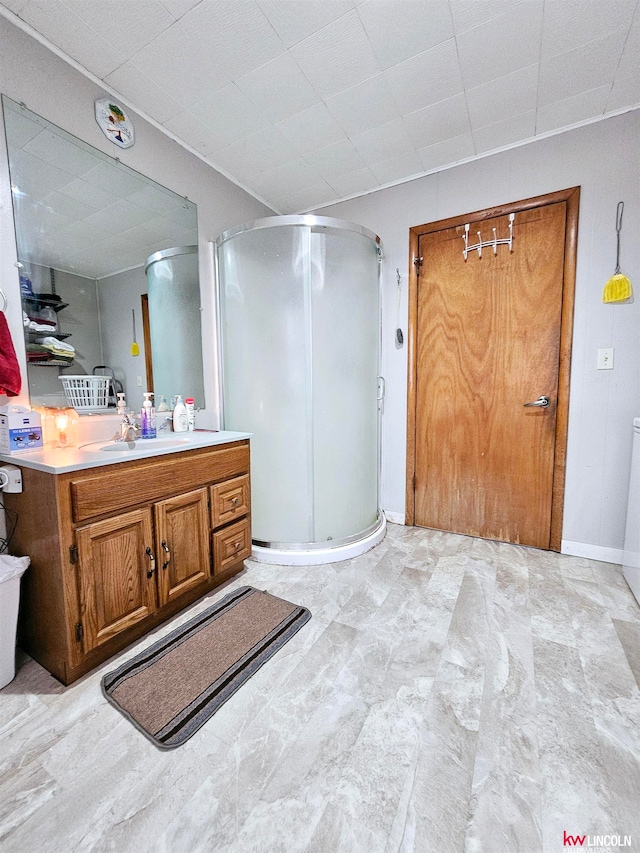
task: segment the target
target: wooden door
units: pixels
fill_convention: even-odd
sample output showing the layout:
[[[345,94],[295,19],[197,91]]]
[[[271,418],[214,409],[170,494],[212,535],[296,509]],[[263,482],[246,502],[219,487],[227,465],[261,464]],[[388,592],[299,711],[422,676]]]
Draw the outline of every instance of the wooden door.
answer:
[[[201,488],[155,504],[156,535],[158,562],[158,587],[161,606],[200,584],[205,584],[210,577],[209,514],[208,509],[207,488]]]
[[[76,533],[78,551],[84,652],[87,652],[141,621],[156,610],[156,583],[154,574],[152,521],[150,508],[137,510],[79,528]]]
[[[413,496],[414,524],[540,548],[559,547],[559,518],[564,477],[564,444],[568,390],[568,343],[571,327],[567,245],[574,223],[568,223],[568,198],[522,202],[522,209],[498,210],[469,216],[469,246],[480,241],[509,237],[509,213],[514,213],[512,252],[506,244],[469,252],[464,260],[464,221],[446,222],[418,236],[417,257],[421,259],[417,280],[414,340],[415,354]],[[550,401],[548,407],[524,406],[544,396]]]

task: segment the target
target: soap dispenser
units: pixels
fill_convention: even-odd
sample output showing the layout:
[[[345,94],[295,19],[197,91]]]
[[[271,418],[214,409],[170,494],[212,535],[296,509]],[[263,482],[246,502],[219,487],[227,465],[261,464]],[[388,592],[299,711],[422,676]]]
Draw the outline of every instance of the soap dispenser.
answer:
[[[174,432],[184,432],[188,431],[188,412],[185,403],[184,403],[181,395],[177,395],[176,401],[173,412],[173,428]]]
[[[152,404],[150,398],[153,392],[145,392],[143,405],[141,413],[141,439],[147,439],[156,438],[155,416]]]
[[[126,405],[125,396],[123,392],[118,392],[117,395],[118,400],[117,403],[117,414],[123,417],[126,413]]]

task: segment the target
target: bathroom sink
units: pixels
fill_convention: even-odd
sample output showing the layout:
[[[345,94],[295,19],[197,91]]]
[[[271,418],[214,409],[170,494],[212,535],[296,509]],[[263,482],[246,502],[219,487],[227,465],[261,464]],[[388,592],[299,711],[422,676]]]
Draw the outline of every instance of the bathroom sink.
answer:
[[[99,451],[105,452],[128,453],[138,451],[152,451],[155,449],[178,447],[189,444],[188,439],[182,438],[169,438],[165,439],[149,439],[137,440],[134,442],[112,442],[98,446],[100,442],[84,445],[82,449],[92,452]]]

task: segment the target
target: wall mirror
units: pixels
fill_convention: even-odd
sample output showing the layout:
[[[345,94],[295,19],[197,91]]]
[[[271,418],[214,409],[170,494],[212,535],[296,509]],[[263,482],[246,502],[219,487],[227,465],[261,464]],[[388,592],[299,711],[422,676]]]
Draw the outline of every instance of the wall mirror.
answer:
[[[197,408],[205,407],[197,252],[197,205],[140,174],[3,95],[2,100],[7,141],[26,340],[30,397],[33,405],[65,405],[61,374],[113,375],[110,391],[124,389],[129,407],[140,409],[143,391],[153,389],[157,398],[179,394],[195,397]]]

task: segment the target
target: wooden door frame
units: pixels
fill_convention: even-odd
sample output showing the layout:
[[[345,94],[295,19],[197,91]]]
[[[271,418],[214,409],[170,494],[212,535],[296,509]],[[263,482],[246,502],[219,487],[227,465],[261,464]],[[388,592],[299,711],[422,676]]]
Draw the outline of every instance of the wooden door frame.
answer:
[[[571,354],[577,254],[577,242],[580,186],[567,189],[410,228],[409,254],[408,297],[409,312],[408,321],[407,436],[405,524],[413,526],[415,519],[415,472],[417,380],[418,266],[419,238],[426,234],[469,223],[475,223],[512,213],[516,213],[560,202],[566,202],[566,218],[558,386],[551,514],[550,550],[559,551],[561,546],[565,476]]]

